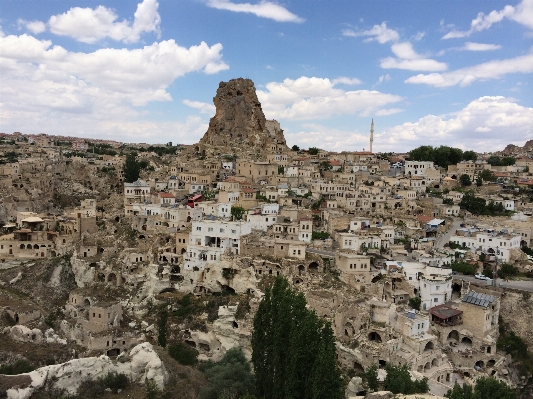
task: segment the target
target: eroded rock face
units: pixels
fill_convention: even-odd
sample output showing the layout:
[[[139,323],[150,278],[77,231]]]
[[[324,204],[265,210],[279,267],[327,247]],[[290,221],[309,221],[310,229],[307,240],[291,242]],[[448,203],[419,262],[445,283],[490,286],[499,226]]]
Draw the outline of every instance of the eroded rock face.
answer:
[[[267,121],[256,94],[254,83],[249,79],[238,78],[225,82],[221,82],[213,100],[216,108],[216,114],[210,121],[208,130],[200,141],[199,146],[203,151],[215,147],[222,151],[231,152],[232,148],[239,147],[246,149],[272,150],[272,145],[286,146],[285,139],[278,123],[274,121]]]
[[[161,360],[150,343],[146,342],[133,348],[129,354],[129,361],[114,363],[109,357],[105,356],[76,359],[60,364],[43,367],[23,375],[31,377],[31,383],[24,387],[8,389],[7,394],[8,399],[25,399],[30,398],[32,394],[50,382],[55,388],[64,389],[70,394],[75,394],[81,382],[87,379],[96,379],[104,376],[110,372],[123,373],[132,381],[142,384],[147,380],[153,380],[157,385],[159,389],[163,388],[168,378],[168,374]]]

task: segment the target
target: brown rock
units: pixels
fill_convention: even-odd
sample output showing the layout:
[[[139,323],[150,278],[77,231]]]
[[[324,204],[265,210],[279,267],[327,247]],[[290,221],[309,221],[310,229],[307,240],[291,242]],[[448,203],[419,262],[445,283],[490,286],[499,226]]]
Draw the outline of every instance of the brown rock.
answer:
[[[210,121],[208,130],[199,142],[200,151],[225,153],[253,151],[254,152],[275,152],[287,149],[285,139],[278,123],[274,121],[267,121],[263,112],[255,90],[254,83],[249,79],[238,78],[225,82],[221,82],[213,100],[216,108],[216,114]]]

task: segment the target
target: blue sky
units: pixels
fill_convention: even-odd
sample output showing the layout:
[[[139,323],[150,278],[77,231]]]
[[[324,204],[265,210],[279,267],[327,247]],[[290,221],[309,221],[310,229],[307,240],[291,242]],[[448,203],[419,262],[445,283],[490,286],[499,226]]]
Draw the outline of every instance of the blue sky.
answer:
[[[135,142],[192,144],[200,139],[214,113],[213,99],[219,82],[246,76],[254,81],[266,118],[280,121],[289,145],[314,146],[335,151],[368,149],[368,133],[372,117],[375,122],[374,151],[406,151],[422,144],[455,146],[480,151],[502,150],[507,143],[522,145],[533,136],[533,1],[371,1],[311,0],[307,1],[169,0],[118,1],[0,0],[0,131],[57,134]]]

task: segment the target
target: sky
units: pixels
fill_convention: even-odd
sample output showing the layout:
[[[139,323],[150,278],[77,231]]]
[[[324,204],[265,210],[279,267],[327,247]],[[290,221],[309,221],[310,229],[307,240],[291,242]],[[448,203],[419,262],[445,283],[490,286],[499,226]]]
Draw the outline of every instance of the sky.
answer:
[[[332,151],[368,151],[370,123],[375,120],[373,152],[407,151],[420,145],[445,145],[485,152],[501,150],[509,143],[520,145],[533,138],[533,0],[514,1],[346,0],[247,0],[119,0],[0,0],[0,132],[42,133],[133,142],[194,144],[202,137],[215,110],[213,101],[219,82],[241,77],[253,79],[266,118],[279,120],[289,146],[317,147]]]

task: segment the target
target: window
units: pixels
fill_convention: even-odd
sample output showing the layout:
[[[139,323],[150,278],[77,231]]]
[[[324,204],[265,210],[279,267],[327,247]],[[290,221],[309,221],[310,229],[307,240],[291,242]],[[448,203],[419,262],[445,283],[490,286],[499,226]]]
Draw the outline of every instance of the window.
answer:
[[[438,302],[438,298],[434,298],[434,302],[437,303]]]
[[[201,227],[199,226],[197,226],[196,229],[197,231],[201,231]]]
[[[223,233],[225,232],[225,229],[224,228],[220,228],[220,232]]]
[[[231,231],[232,234],[236,234],[238,232],[235,230],[231,230]]]
[[[208,232],[212,232],[213,230],[212,226],[211,228],[210,226],[208,229]]]

